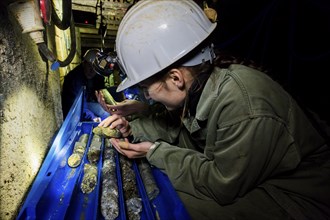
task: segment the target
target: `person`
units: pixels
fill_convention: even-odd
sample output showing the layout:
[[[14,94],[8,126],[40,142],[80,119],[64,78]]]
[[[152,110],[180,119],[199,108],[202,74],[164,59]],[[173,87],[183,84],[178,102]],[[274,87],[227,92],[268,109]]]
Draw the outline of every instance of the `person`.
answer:
[[[325,139],[290,94],[267,74],[249,66],[240,64],[228,64],[226,68],[219,64],[221,57],[216,57],[212,44],[212,34],[216,26],[204,14],[200,7],[193,0],[164,0],[160,1],[142,0],[132,7],[121,21],[116,38],[116,49],[120,66],[127,76],[118,87],[118,92],[137,84],[142,88],[146,97],[160,103],[166,107],[166,111],[142,116],[130,121],[122,114],[113,114],[101,122],[100,126],[120,129],[124,139],[111,138],[111,142],[118,152],[130,158],[146,157],[149,163],[167,174],[173,186],[184,204],[192,219],[323,219],[330,219],[330,150]],[[98,96],[100,102],[104,103],[102,96]]]
[[[95,91],[104,87],[104,82],[105,80],[103,76],[99,76],[92,68],[92,64],[100,50],[94,48],[87,50],[83,57],[83,61],[65,76],[64,79],[62,91],[62,103],[63,117],[65,118],[68,114],[73,104],[77,97],[84,87],[86,88],[85,91],[83,105],[83,120],[99,122],[109,116],[110,114],[102,108],[98,102],[95,95]]]

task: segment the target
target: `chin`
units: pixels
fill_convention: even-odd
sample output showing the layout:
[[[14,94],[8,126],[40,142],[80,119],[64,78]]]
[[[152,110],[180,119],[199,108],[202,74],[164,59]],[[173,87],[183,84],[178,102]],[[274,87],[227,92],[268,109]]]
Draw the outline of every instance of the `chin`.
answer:
[[[178,107],[168,106],[165,105],[165,107],[168,111],[172,111],[178,109]]]

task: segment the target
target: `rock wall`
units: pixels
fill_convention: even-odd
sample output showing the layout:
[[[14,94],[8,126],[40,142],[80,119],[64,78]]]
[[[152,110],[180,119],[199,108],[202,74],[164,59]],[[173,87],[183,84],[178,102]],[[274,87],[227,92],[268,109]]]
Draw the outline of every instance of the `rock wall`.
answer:
[[[32,41],[28,34],[22,34],[19,25],[12,20],[5,7],[0,7],[0,120],[0,219],[4,220],[15,218],[44,159],[47,153],[53,138],[63,122],[60,95],[61,90],[60,86],[59,73],[50,70],[48,64],[41,59],[37,47]],[[51,42],[47,43],[54,46],[54,42],[49,41]],[[48,29],[48,35],[53,33]]]

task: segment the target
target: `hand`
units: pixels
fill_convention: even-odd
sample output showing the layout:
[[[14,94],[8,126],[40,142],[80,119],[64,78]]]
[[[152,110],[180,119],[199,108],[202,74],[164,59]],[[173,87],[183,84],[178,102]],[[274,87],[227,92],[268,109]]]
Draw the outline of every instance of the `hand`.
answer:
[[[153,144],[154,143],[148,142],[143,142],[135,144],[129,143],[127,139],[125,137],[125,140],[121,139],[119,139],[111,138],[110,140],[112,144],[116,149],[118,152],[128,157],[129,158],[138,158],[145,157],[150,148]]]
[[[135,100],[131,100],[127,99],[121,102],[117,102],[117,105],[112,105],[106,104],[103,96],[101,92],[96,91],[95,93],[98,101],[104,110],[110,113],[111,114],[115,114],[123,116],[126,116],[131,115],[137,113],[142,113],[148,110],[149,105],[143,102]]]
[[[137,113],[143,113],[143,112],[148,110],[149,105],[140,101],[127,99],[125,100],[116,104],[118,105],[107,105],[108,109],[110,109],[111,112],[119,115],[126,116],[131,115]]]
[[[110,112],[112,111],[108,108],[103,95],[102,92],[96,91],[95,90],[95,94],[97,98],[98,103],[100,104],[103,109],[111,114],[114,112]]]
[[[129,123],[125,118],[126,117],[119,116],[121,115],[114,114],[101,121],[98,126],[103,127],[108,127],[108,126],[112,129],[116,128],[121,132],[123,137],[127,137],[131,135],[131,129]]]

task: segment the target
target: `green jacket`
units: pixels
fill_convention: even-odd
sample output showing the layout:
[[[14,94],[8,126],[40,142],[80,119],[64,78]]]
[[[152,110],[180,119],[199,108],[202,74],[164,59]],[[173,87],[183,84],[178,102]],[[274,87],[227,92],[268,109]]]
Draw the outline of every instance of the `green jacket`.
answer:
[[[177,122],[178,118],[163,118],[159,116],[153,120],[142,118],[130,122],[135,142],[146,140],[156,143],[156,147],[148,152],[147,159],[153,165],[164,171],[169,177],[174,187],[178,191],[185,192],[198,198],[207,200],[211,199],[222,205],[231,204],[254,188],[261,187],[288,212],[295,216],[305,215],[306,209],[311,215],[318,216],[323,211],[329,215],[330,195],[330,155],[328,146],[290,95],[280,86],[266,75],[248,67],[240,65],[232,65],[227,69],[215,68],[205,86],[198,104],[195,117],[187,117],[183,119],[183,125]]]

